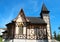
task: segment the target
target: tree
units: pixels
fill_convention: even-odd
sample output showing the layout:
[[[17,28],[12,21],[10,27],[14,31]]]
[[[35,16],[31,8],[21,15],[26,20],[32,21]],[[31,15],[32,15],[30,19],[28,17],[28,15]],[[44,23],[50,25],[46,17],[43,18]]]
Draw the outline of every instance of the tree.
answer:
[[[59,32],[58,33],[56,36],[56,31],[54,31],[54,37],[52,37],[56,40],[60,41],[60,27],[58,27]]]
[[[57,34],[56,36],[56,31],[54,31],[54,37],[52,37],[56,40],[60,41],[60,34]]]
[[[54,31],[54,39],[56,39],[56,31]]]
[[[58,27],[59,32],[60,34],[60,27]]]
[[[60,27],[58,27],[58,31],[59,30],[57,37],[56,35],[56,40],[60,41]]]
[[[60,30],[60,27],[57,28]]]
[[[60,41],[60,35],[59,33],[56,37],[56,40]]]

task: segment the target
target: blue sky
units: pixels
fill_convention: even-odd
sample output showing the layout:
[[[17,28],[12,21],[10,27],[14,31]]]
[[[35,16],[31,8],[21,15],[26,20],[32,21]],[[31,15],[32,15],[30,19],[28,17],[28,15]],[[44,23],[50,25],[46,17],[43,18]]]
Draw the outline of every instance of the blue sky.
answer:
[[[5,24],[9,23],[9,21],[10,23],[12,19],[13,21],[14,17],[15,19],[18,14],[21,8],[23,8],[24,12],[26,16],[34,16],[39,17],[40,11],[41,11],[42,3],[44,2],[46,6],[50,12],[50,16],[51,28],[52,34],[54,30],[55,31],[58,33],[58,28],[60,25],[60,0],[0,0],[0,28],[5,28]]]

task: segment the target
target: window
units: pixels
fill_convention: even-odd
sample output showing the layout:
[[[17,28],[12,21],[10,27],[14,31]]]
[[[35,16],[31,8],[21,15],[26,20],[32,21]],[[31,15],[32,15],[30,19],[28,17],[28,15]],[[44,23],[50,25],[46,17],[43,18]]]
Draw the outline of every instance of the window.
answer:
[[[40,36],[44,35],[43,34],[43,29],[38,27],[36,27],[35,30],[35,35]]]
[[[19,29],[19,34],[22,35],[23,33],[23,25],[21,24],[18,25]]]
[[[41,37],[42,33],[42,29],[39,29],[38,35],[39,34]]]
[[[37,27],[33,29],[36,30],[34,32],[36,33],[34,34],[38,36],[39,34],[39,28]]]
[[[22,35],[23,33],[23,27],[21,25],[19,28],[19,34]]]

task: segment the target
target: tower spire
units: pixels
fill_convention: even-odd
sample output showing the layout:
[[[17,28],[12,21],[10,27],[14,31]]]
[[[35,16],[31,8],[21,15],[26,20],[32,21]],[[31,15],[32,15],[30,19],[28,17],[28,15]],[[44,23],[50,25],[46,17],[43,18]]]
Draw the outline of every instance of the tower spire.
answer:
[[[42,11],[48,11],[48,10],[45,5],[44,2],[42,6]]]
[[[49,11],[43,2],[41,12],[44,13],[49,13]]]
[[[43,2],[41,12],[40,14],[42,19],[44,17],[41,15],[45,14],[49,14],[49,11]]]

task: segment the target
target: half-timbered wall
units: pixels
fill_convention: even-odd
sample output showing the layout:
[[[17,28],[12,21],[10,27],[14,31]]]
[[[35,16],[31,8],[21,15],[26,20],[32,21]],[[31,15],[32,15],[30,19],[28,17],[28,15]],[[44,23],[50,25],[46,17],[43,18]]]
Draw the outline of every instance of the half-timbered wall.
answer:
[[[40,25],[30,25],[29,27],[31,28],[27,28],[27,38],[30,39],[47,39],[47,34],[46,30],[47,32],[46,26]]]
[[[20,38],[20,39],[24,39],[25,38],[25,39],[47,39],[47,29],[46,29],[46,25],[30,25],[26,27],[26,29],[25,29],[26,31],[25,32],[26,32],[26,34],[23,34],[21,35],[21,34],[17,34],[15,35],[15,38]],[[24,33],[24,25],[23,28],[22,28],[23,30],[21,32],[23,31],[23,33]],[[20,31],[20,30],[19,31]],[[20,33],[20,32],[19,33]]]

